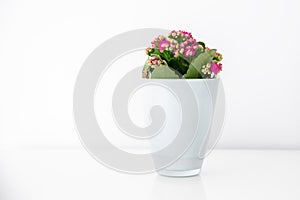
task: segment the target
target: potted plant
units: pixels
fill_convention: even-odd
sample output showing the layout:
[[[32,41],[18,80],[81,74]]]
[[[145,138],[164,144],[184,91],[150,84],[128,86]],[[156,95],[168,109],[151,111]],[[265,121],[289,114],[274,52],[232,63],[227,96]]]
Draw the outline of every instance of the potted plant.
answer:
[[[142,77],[149,79],[156,79],[156,81],[162,81],[171,87],[176,88],[177,92],[187,95],[181,104],[184,104],[188,109],[183,117],[185,125],[183,131],[187,134],[194,129],[189,127],[196,127],[196,131],[192,141],[186,149],[175,161],[163,168],[158,169],[158,174],[167,176],[182,177],[198,175],[200,173],[205,153],[206,155],[207,145],[213,126],[214,104],[216,99],[219,83],[218,75],[222,69],[222,55],[215,49],[211,49],[206,46],[204,42],[195,40],[191,33],[182,30],[177,31],[173,30],[166,36],[159,36],[152,41],[150,47],[145,50],[148,58],[143,68]],[[164,152],[154,159],[155,164],[169,157],[172,152]],[[192,89],[194,97],[188,95],[192,95],[186,91]],[[169,133],[170,138],[174,137],[175,132]],[[197,113],[192,111],[197,109]]]

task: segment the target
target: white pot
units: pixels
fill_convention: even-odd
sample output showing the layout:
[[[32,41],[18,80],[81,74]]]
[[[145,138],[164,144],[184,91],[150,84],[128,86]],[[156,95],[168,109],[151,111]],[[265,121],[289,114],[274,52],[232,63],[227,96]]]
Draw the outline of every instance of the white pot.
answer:
[[[153,156],[154,164],[156,165],[158,174],[166,176],[179,177],[194,176],[199,174],[203,163],[204,158],[207,152],[207,145],[210,137],[213,124],[213,118],[216,99],[220,82],[220,79],[189,79],[185,80],[179,79],[150,79],[149,81],[153,82],[153,91],[148,92],[143,98],[145,104],[148,104],[150,98],[151,99],[160,105],[164,105],[162,107],[165,112],[166,122],[161,133],[156,136],[156,139],[151,139],[151,145],[154,150],[165,148],[172,147],[165,151],[158,152]],[[157,94],[154,85],[160,85],[172,92],[168,92]],[[179,106],[174,104],[174,97],[176,97],[179,104]],[[176,149],[181,149],[181,151],[176,151]],[[148,107],[151,105],[146,105],[144,106]],[[155,99],[160,98],[159,101]]]

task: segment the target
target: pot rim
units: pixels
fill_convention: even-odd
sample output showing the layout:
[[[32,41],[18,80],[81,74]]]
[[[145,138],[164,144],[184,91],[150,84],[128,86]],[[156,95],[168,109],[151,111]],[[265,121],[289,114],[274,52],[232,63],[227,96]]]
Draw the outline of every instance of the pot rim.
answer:
[[[152,80],[157,81],[161,80],[164,81],[168,81],[172,82],[170,81],[179,82],[183,81],[192,82],[196,82],[201,81],[199,82],[210,81],[214,81],[222,79],[219,77],[215,77],[217,78],[209,79],[196,79],[198,78],[192,79],[174,79],[156,78],[153,79],[149,78],[150,79],[144,78],[145,79],[146,79],[150,81]]]

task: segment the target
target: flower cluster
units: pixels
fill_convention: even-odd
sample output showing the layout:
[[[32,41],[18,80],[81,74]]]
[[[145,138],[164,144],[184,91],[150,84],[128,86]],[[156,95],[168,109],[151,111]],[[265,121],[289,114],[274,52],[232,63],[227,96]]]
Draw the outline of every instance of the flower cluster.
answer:
[[[164,61],[156,57],[151,57],[147,60],[147,64],[148,64],[150,68],[155,69],[161,65],[165,63]]]
[[[173,30],[169,33],[167,37],[161,35],[154,39],[151,43],[151,47],[146,49],[146,53],[149,57],[145,65],[143,72],[143,77],[147,78],[151,78],[151,73],[156,69],[161,66],[167,66],[177,74],[179,78],[215,78],[218,73],[222,70],[222,65],[220,62],[222,59],[222,54],[218,53],[215,49],[210,49],[202,42],[198,42],[193,38],[192,33],[180,30],[178,31]],[[196,70],[191,69],[196,67]],[[196,66],[201,65],[203,66]]]
[[[172,53],[176,52],[179,46],[178,42],[175,40],[170,38],[166,38],[168,39],[163,40],[158,43],[158,50],[159,48],[160,52],[167,51],[174,52]]]
[[[161,35],[157,37],[151,42],[151,47],[153,48],[157,48],[159,42],[160,42],[166,39],[166,37]]]
[[[192,34],[190,32],[182,31],[183,30],[176,31],[174,30],[170,32],[168,36],[170,38],[176,39],[179,43],[180,41],[180,43],[185,41],[191,38],[193,38]]]
[[[161,53],[165,51],[167,51],[172,52],[174,57],[183,56],[187,58],[191,57],[195,55],[197,50],[199,49],[203,49],[203,47],[197,43],[197,41],[193,38],[192,34],[184,31],[174,31],[170,32],[168,37],[163,36],[159,36],[152,41],[151,44],[151,48],[148,48],[148,51],[150,51],[152,47],[153,49],[157,48]],[[146,53],[148,55],[149,55],[147,51]]]
[[[202,66],[201,72],[202,72],[204,77],[207,78],[212,78],[219,73],[222,69],[222,65],[220,62],[219,64],[215,62],[213,62],[209,63],[211,62],[207,63],[206,65]]]
[[[158,36],[160,37],[155,38],[155,40],[151,42],[151,45],[152,49],[158,49],[161,53],[165,51],[169,51],[173,53],[174,54],[177,50],[178,52],[179,44],[176,40],[175,40],[171,38],[167,38],[163,36]],[[151,51],[151,48],[148,48],[148,51]]]
[[[214,61],[215,59],[218,63],[219,62],[224,58],[222,58],[222,54],[221,54],[217,52],[214,57]]]
[[[202,46],[197,43],[197,42],[193,37],[191,33],[184,31],[180,31],[182,30],[176,31],[174,30],[170,32],[168,37],[177,41],[180,45],[178,49],[174,52],[174,56],[177,57],[180,55],[181,55],[187,58],[190,57],[194,56],[197,50],[203,48]]]
[[[166,62],[158,57],[149,57],[148,60],[147,60],[143,70],[143,78],[147,78],[150,74],[151,73],[160,66],[162,65],[166,65]]]
[[[179,51],[181,55],[182,54],[185,57],[190,57],[194,56],[197,50],[203,47],[199,45],[195,39],[191,38],[185,41],[186,42],[181,43]]]
[[[221,70],[222,72],[222,65],[220,62],[219,64],[215,62],[212,62],[211,68],[211,72],[215,74],[218,74]]]

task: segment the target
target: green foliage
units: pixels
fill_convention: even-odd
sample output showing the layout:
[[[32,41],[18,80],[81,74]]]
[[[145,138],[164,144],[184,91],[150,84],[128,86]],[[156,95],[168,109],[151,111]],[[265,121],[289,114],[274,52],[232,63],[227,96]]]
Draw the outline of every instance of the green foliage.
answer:
[[[159,68],[154,69],[151,75],[151,78],[156,79],[179,79],[179,76],[172,70],[166,65],[162,65],[158,67]]]
[[[193,60],[188,69],[186,75],[185,73],[184,78],[191,78],[189,79],[196,78],[204,78],[205,75],[202,73],[201,68],[203,66],[212,61],[212,59],[216,52],[216,50],[209,50],[201,54]]]
[[[195,58],[191,60],[188,60],[188,59],[181,56],[175,58],[172,53],[173,52],[166,51],[160,52],[159,50],[155,49],[154,50],[149,56],[156,57],[166,61],[167,65],[163,65],[154,70],[151,70],[151,78],[167,78],[165,79],[174,78],[184,78],[189,79],[204,78],[205,76],[201,71],[201,67],[212,61],[216,53],[216,49],[206,50],[205,52],[201,53]],[[145,66],[145,68],[148,69],[148,66]],[[204,42],[202,46],[205,46]]]
[[[196,42],[204,48],[202,49],[206,49],[205,43],[200,41]]]
[[[217,74],[212,74],[210,68],[212,63],[219,63],[222,59],[222,55],[214,49],[207,48],[204,42],[200,41],[196,43],[200,45],[200,48],[197,48],[193,55],[194,56],[186,56],[181,52],[180,54],[176,54],[176,58],[174,52],[167,50],[163,50],[162,52],[156,47],[148,48],[145,53],[148,55],[150,60],[149,63],[154,59],[158,59],[160,60],[158,65],[153,62],[155,64],[145,64],[143,71],[143,77],[147,78],[160,79],[176,79],[181,78],[190,79],[194,79],[213,78]],[[209,72],[206,71],[209,70]]]
[[[204,53],[199,55],[190,65],[188,71],[187,69],[187,73],[184,76],[184,78],[202,78],[201,73],[201,68],[202,66],[207,64],[211,59],[211,57],[208,52],[204,52]]]
[[[190,64],[190,62],[188,59],[181,57],[174,57],[173,53],[169,51],[165,51],[161,52],[157,49],[154,49],[150,54],[149,52],[149,56],[153,57],[157,57],[165,61],[166,61],[167,65],[177,73],[179,77],[182,77],[187,71]]]

